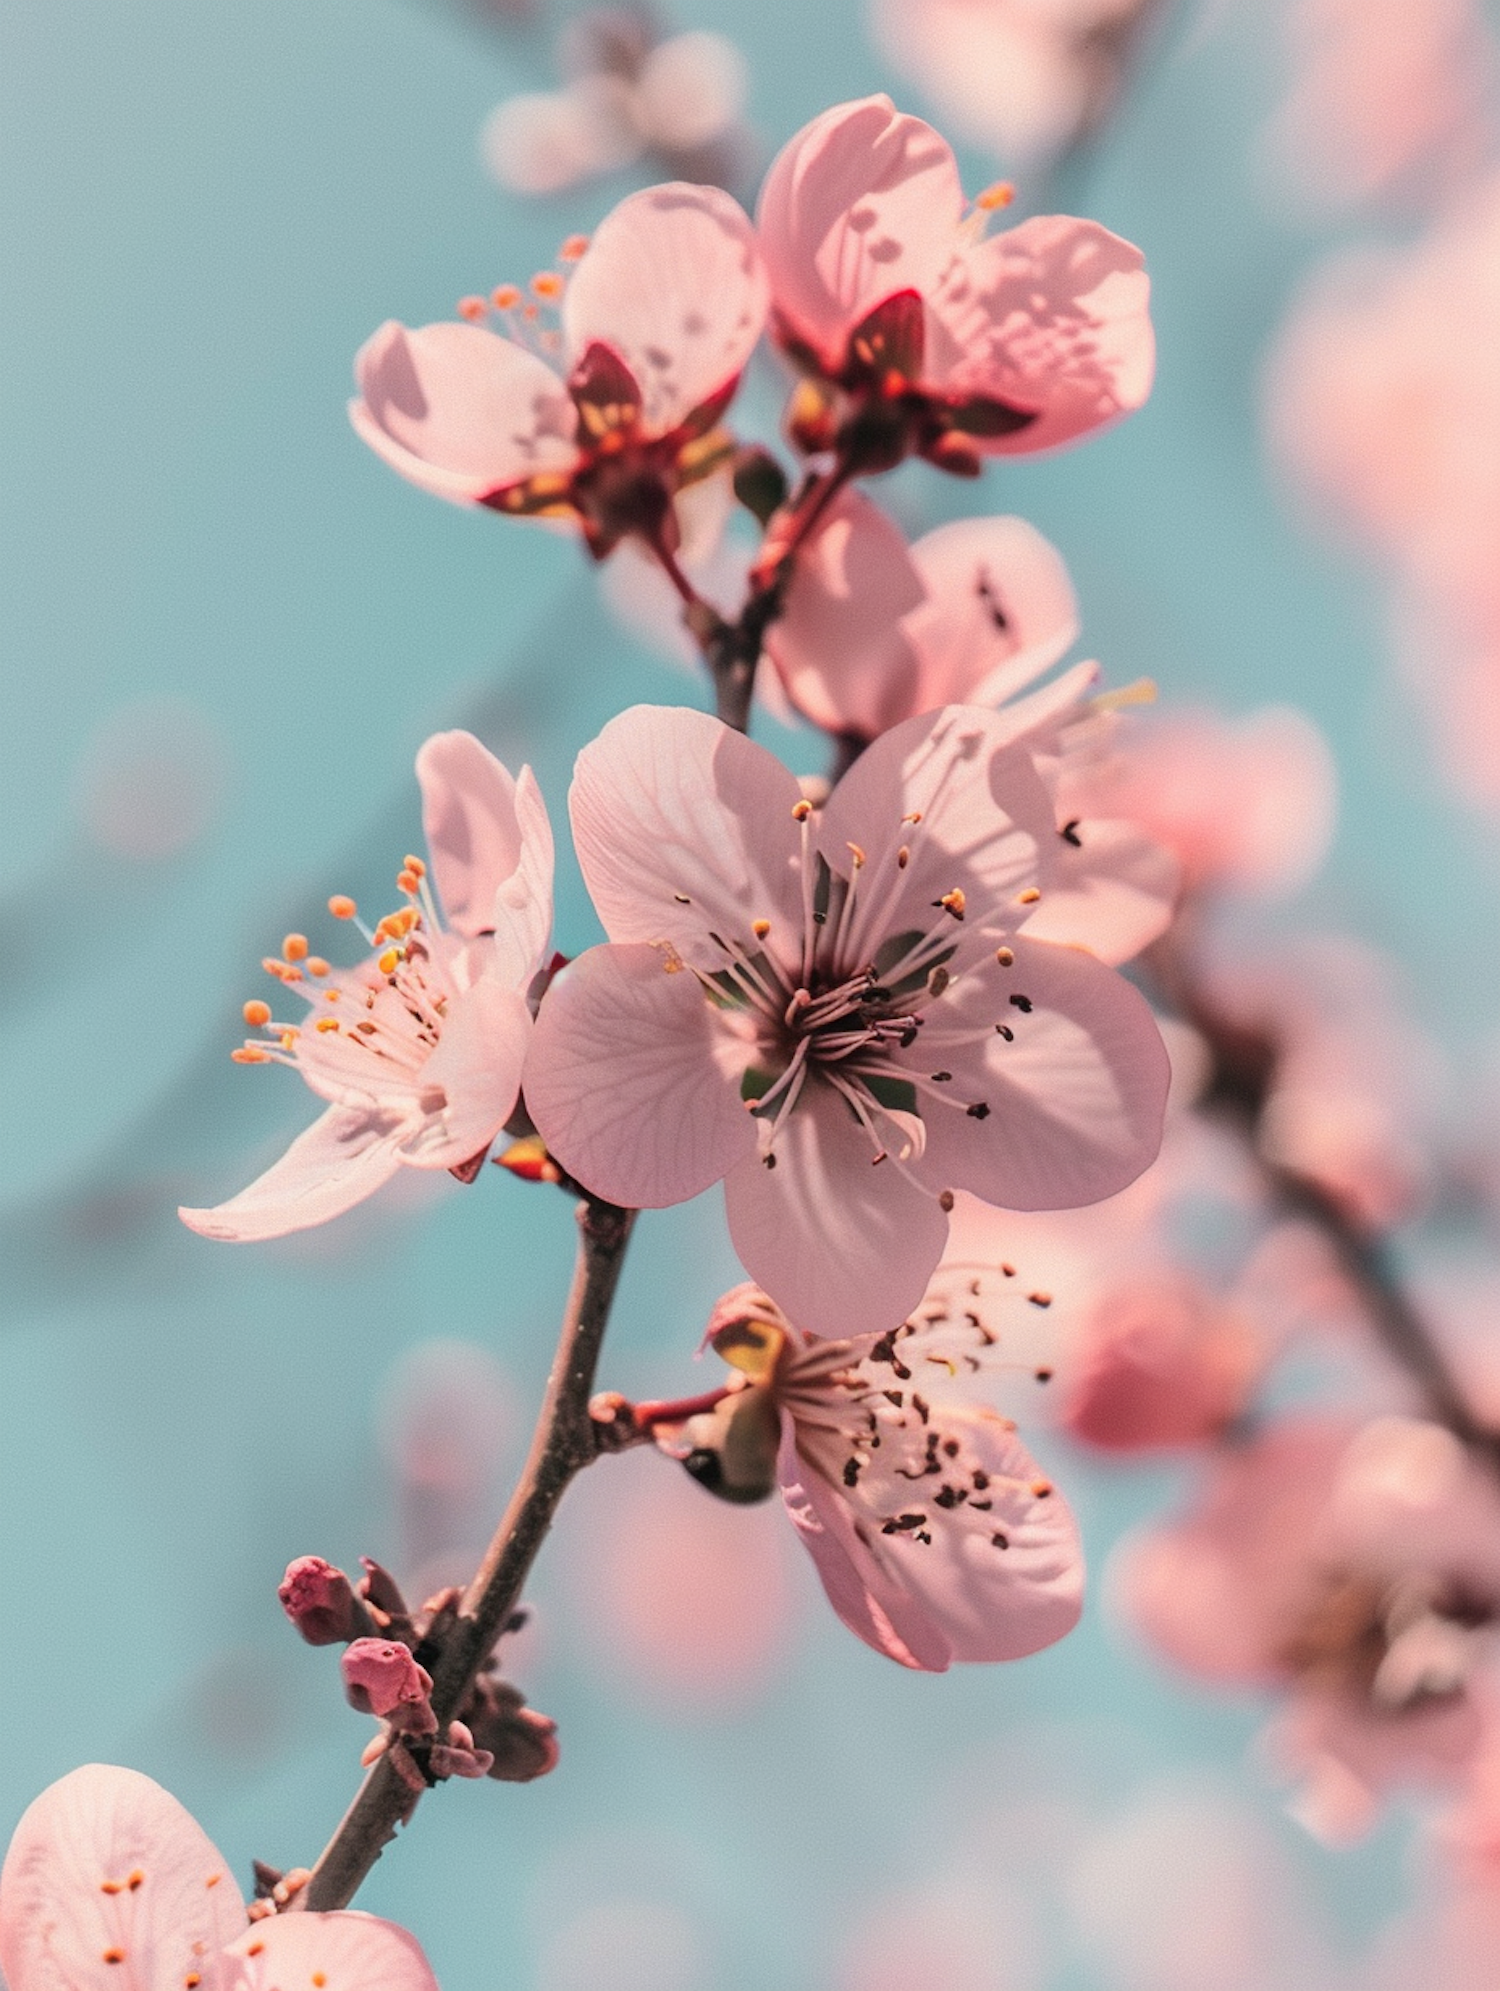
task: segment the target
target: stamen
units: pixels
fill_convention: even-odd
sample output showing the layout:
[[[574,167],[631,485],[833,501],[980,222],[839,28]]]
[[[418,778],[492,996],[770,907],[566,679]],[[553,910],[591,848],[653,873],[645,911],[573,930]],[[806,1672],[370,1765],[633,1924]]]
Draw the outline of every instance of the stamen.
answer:
[[[242,1013],[246,1025],[255,1029],[270,1023],[272,1013],[268,1004],[260,1000],[250,1000],[244,1004]]]
[[[577,261],[584,255],[589,246],[589,236],[582,234],[573,234],[566,238],[559,250],[559,260],[567,262]]]
[[[459,299],[456,307],[457,315],[466,321],[472,323],[482,323],[487,315],[486,301],[479,296],[469,295]]]
[[[328,911],[334,918],[342,920],[354,920],[357,915],[357,905],[354,899],[345,895],[334,895],[328,899]]]
[[[309,945],[305,936],[299,933],[290,933],[283,940],[283,954],[286,960],[299,963],[308,959]]]

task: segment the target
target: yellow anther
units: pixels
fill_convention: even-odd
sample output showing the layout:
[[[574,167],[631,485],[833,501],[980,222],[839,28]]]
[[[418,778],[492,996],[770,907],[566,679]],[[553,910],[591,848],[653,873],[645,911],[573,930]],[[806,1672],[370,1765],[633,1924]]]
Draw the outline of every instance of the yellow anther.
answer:
[[[419,879],[425,877],[427,868],[425,862],[420,858],[409,853],[403,858],[403,869],[411,873]]]
[[[324,999],[331,1003],[341,1000],[341,992],[336,986],[323,991]]]
[[[296,1043],[297,1034],[295,1030],[286,1030],[281,1034],[280,1043],[282,1049],[289,1052],[293,1049]]]
[[[382,974],[389,976],[393,973],[401,958],[400,950],[393,947],[388,949],[379,956],[377,965]]]
[[[303,961],[308,957],[309,945],[306,937],[297,932],[286,935],[283,944],[283,954],[288,961],[297,962]]]
[[[495,310],[505,312],[512,310],[521,302],[522,294],[519,288],[512,284],[497,286],[491,294],[491,302]]]
[[[959,888],[955,888],[941,897],[939,904],[954,917],[960,920],[964,918],[966,907],[965,893]]]
[[[308,973],[315,977],[322,978],[330,972],[329,963],[321,957],[310,957],[305,964]]]
[[[470,295],[459,299],[457,306],[457,312],[460,318],[472,323],[482,322],[486,316],[488,308],[485,299],[478,296]]]
[[[1003,946],[996,951],[996,962],[1003,967],[1010,967],[1014,962],[1014,952],[1008,947]]]
[[[1018,903],[1025,904],[1034,904],[1040,901],[1042,895],[1040,890],[1035,887],[1029,887],[1021,892],[1018,896]]]
[[[1016,196],[1014,183],[1002,180],[994,183],[976,196],[974,205],[979,211],[987,213],[1003,209],[1012,204]]]
[[[561,296],[565,287],[564,279],[555,272],[549,270],[536,273],[531,279],[530,288],[534,296],[547,301],[554,301]]]
[[[334,918],[342,920],[353,920],[357,913],[357,905],[354,899],[345,895],[334,895],[328,899],[328,911]]]
[[[321,1034],[335,1033],[340,1029],[339,1019],[329,1016],[318,1017],[315,1023],[315,1029]]]
[[[794,805],[791,813],[794,820],[800,823],[806,821],[812,813],[812,802],[803,799]]]
[[[257,999],[252,999],[244,1004],[242,1013],[245,1024],[253,1028],[258,1028],[270,1023],[272,1011],[267,1003]]]
[[[853,859],[853,865],[856,870],[863,867],[866,862],[866,854],[863,848],[852,842],[848,842],[847,846]]]
[[[269,1061],[269,1053],[258,1045],[246,1045],[235,1049],[230,1054],[232,1061],[243,1064],[259,1064]]]
[[[581,234],[574,234],[565,239],[559,251],[559,260],[571,262],[579,260],[589,247],[589,236]]]

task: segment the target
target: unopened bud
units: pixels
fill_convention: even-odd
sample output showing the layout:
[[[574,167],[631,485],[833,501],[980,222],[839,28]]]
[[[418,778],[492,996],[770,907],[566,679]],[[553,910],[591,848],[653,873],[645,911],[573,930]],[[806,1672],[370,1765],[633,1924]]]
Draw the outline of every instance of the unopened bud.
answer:
[[[295,1559],[288,1566],[277,1593],[285,1612],[304,1640],[317,1647],[355,1639],[364,1627],[364,1616],[346,1574],[320,1557],[311,1555]]]
[[[434,1734],[438,1725],[430,1707],[431,1676],[418,1664],[409,1648],[395,1640],[360,1638],[350,1644],[340,1662],[348,1700],[357,1710],[388,1720],[405,1733]]]
[[[478,1680],[465,1713],[474,1748],[493,1757],[487,1775],[501,1781],[530,1782],[555,1769],[560,1755],[554,1720],[527,1706],[518,1690],[504,1682],[487,1676]]]
[[[785,502],[788,492],[787,477],[781,465],[763,446],[751,445],[736,450],[733,467],[733,487],[736,499],[765,527],[773,515]]]
[[[493,1758],[489,1751],[477,1748],[472,1733],[463,1722],[455,1720],[449,1724],[446,1742],[433,1744],[429,1752],[428,1768],[435,1777],[481,1778],[492,1772]]]

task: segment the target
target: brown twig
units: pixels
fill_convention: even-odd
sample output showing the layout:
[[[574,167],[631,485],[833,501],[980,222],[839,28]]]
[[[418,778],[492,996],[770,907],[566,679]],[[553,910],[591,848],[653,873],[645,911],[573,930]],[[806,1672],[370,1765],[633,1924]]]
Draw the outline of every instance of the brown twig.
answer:
[[[587,1197],[578,1205],[579,1247],[574,1278],[547,1387],[526,1465],[484,1559],[464,1596],[435,1665],[431,1703],[442,1730],[457,1715],[510,1618],[567,1485],[599,1452],[588,1408],[599,1354],[635,1213]],[[295,1901],[296,1908],[325,1910],[345,1908],[417,1801],[387,1753],[376,1762]]]

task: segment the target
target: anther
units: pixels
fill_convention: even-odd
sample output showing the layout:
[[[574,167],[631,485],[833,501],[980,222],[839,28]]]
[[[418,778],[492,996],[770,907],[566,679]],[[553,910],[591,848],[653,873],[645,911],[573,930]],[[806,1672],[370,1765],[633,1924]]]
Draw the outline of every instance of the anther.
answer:
[[[966,1107],[966,1116],[980,1121],[989,1118],[991,1109],[985,1101],[979,1101]]]
[[[805,822],[812,813],[812,803],[804,798],[793,806],[791,813],[794,820],[798,822]]]
[[[867,860],[865,851],[856,843],[848,842],[846,846],[852,855],[854,867],[856,870],[864,866]]]
[[[1007,1042],[1013,1042],[1015,1034],[1011,1027],[1003,1023],[998,1023],[994,1026],[997,1033]]]
[[[409,853],[403,858],[403,869],[412,874],[419,880],[425,877],[427,868],[425,862],[419,857]]]
[[[336,1033],[340,1027],[338,1019],[330,1016],[323,1016],[316,1019],[315,1030],[321,1034]]]
[[[505,312],[513,310],[521,301],[522,294],[518,287],[512,284],[505,284],[495,288],[492,292],[490,301],[496,311]]]
[[[481,323],[487,314],[487,303],[481,296],[469,295],[459,299],[456,309],[459,317],[471,323]]]
[[[906,868],[910,859],[910,851],[908,846],[902,844],[897,853],[897,866],[902,869]]]
[[[771,929],[771,921],[764,919],[757,919],[752,922],[752,932],[756,938],[763,939],[767,937]]]
[[[247,1045],[232,1050],[230,1054],[232,1061],[246,1065],[263,1063],[269,1061],[269,1053],[259,1046]]]
[[[1023,994],[1011,994],[1008,999],[1010,1004],[1023,1013],[1031,1013],[1033,1009],[1033,1004],[1031,999]]]
[[[1015,958],[1013,950],[1008,947],[1003,946],[997,950],[995,958],[998,965],[1005,967],[1009,967],[1013,965]]]
[[[927,985],[929,995],[936,998],[942,995],[951,982],[951,976],[945,967],[935,966],[929,975]]]
[[[1045,1479],[1038,1478],[1030,1482],[1030,1491],[1034,1497],[1040,1499],[1049,1497],[1053,1491],[1052,1484]]]
[[[1039,1290],[1031,1293],[1027,1296],[1030,1303],[1038,1308],[1047,1309],[1052,1303],[1052,1294]]]
[[[307,959],[309,951],[307,938],[299,933],[290,933],[283,940],[283,954],[286,960],[299,963]]]
[[[416,875],[404,868],[397,875],[396,881],[398,889],[404,893],[415,894],[420,882]]]
[[[1016,196],[1014,183],[1002,180],[994,183],[976,196],[974,204],[979,211],[986,213],[1002,210],[1012,204]]]
[[[354,899],[345,895],[334,895],[328,899],[328,911],[334,918],[342,920],[353,920],[357,914],[357,905]]]
[[[400,951],[395,948],[389,948],[378,957],[377,965],[381,973],[387,976],[392,975],[401,958]]]
[[[541,271],[532,277],[530,287],[535,296],[547,301],[554,301],[561,297],[565,286],[564,279],[554,271]]]
[[[956,919],[961,921],[965,918],[966,900],[964,892],[958,888],[954,888],[934,904],[949,912]]]
[[[127,1958],[124,1949],[117,1947],[109,1947],[102,1952],[102,1961],[107,1964],[116,1965],[123,1963]]]
[[[584,234],[573,234],[566,238],[559,250],[559,260],[571,262],[579,260],[589,247],[589,237]]]
[[[253,1028],[260,1028],[271,1021],[271,1011],[269,1005],[262,1001],[253,999],[244,1004],[242,1014],[246,1025]]]
[[[127,1887],[133,1892],[138,1890],[144,1883],[146,1877],[143,1869],[135,1868],[127,1878]]]
[[[955,1201],[954,1192],[946,1189],[939,1193],[938,1202],[940,1209],[945,1213],[951,1213],[954,1207]]]
[[[1034,904],[1040,901],[1042,895],[1040,890],[1035,887],[1029,887],[1021,892],[1018,896],[1018,903],[1025,904]]]
[[[914,811],[905,815],[900,819],[903,824],[918,825],[923,819],[922,811]]]
[[[328,960],[318,957],[309,957],[305,965],[308,973],[319,978],[327,976],[330,971]]]

